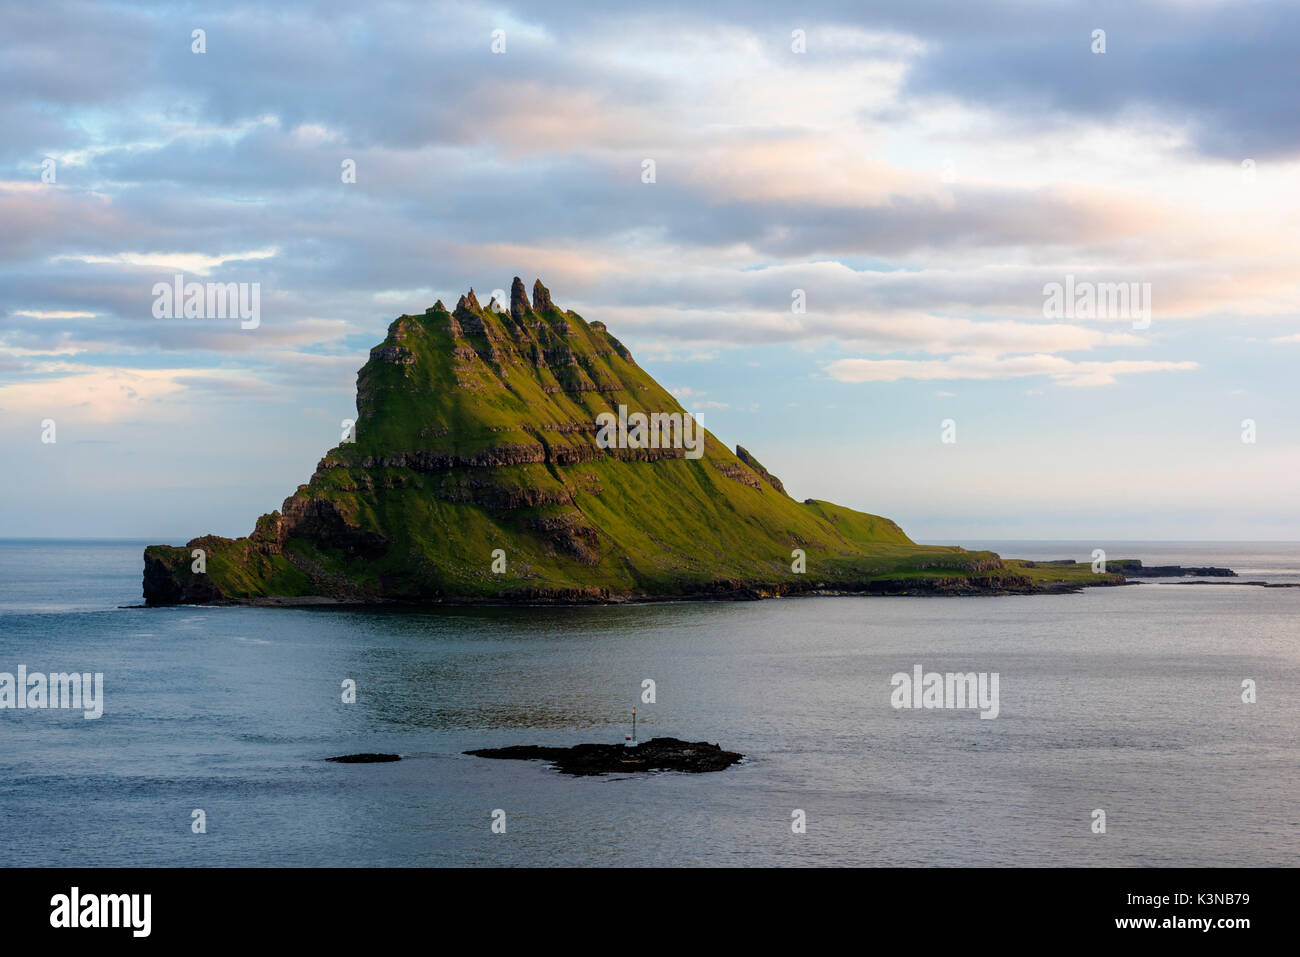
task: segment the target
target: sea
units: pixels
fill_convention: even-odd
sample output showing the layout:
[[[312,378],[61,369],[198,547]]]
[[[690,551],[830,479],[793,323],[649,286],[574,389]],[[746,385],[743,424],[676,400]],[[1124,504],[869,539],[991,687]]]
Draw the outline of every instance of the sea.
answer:
[[[1228,582],[1300,583],[1300,543],[958,542],[1020,558],[1090,560],[1093,548],[1152,564],[1231,566],[1240,578],[1193,584],[1160,580],[1062,595],[955,598],[827,597],[586,607],[432,607],[413,611],[345,608],[139,607],[144,541],[0,541],[0,673],[102,673],[102,717],[67,710],[0,708],[0,848],[6,866],[1295,866],[1300,850],[1300,588],[1266,588]],[[639,740],[662,736],[717,743],[746,757],[725,772],[565,776],[541,762],[477,759],[465,750],[520,744],[621,743],[630,732],[634,707]],[[979,709],[897,707],[899,682],[920,666],[923,672],[997,675],[998,716],[982,719]],[[399,763],[334,764],[325,757],[362,752],[400,753]]]

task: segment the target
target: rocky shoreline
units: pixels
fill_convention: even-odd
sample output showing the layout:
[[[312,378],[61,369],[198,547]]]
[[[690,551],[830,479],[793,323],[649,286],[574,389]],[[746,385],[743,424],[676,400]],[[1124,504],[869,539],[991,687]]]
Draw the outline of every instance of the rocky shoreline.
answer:
[[[1106,560],[1106,571],[1118,573],[1128,578],[1206,577],[1237,577],[1237,573],[1231,569],[1211,566],[1193,567],[1177,565],[1145,566],[1141,560],[1132,559]],[[1026,567],[1075,566],[1079,564],[1072,559],[1044,561],[1022,561],[1018,564]]]
[[[930,581],[894,580],[866,583],[861,586],[828,586],[821,584],[798,587],[779,585],[741,586],[734,589],[659,595],[596,595],[579,592],[555,592],[542,595],[503,596],[498,598],[444,597],[418,600],[381,598],[358,599],[322,596],[196,599],[121,607],[149,608],[170,605],[190,605],[242,607],[281,607],[418,608],[436,606],[459,607],[619,605],[701,602],[740,602],[782,598],[828,597],[979,597],[1077,593],[1087,587],[1116,587],[1133,583],[1122,581],[1100,581],[1094,584],[1046,583],[984,584],[967,579]]]
[[[1108,561],[1107,574],[1084,580],[1034,581],[1027,576],[1014,574],[900,579],[881,579],[857,582],[831,583],[821,581],[752,583],[732,581],[717,582],[713,587],[674,594],[619,594],[600,589],[534,590],[491,598],[450,596],[410,599],[323,596],[234,598],[214,597],[208,588],[187,589],[176,583],[164,590],[169,600],[151,600],[144,608],[170,604],[263,607],[405,607],[542,606],[639,604],[708,601],[754,601],[775,598],[872,596],[883,597],[957,597],[1073,594],[1092,587],[1116,587],[1140,583],[1138,579],[1182,577],[1236,578],[1235,570],[1220,567],[1144,566],[1140,560]],[[1084,564],[1072,561],[1021,561],[1012,563],[1027,568],[1078,567]],[[147,564],[146,580],[164,571],[162,563]],[[1235,584],[1265,585],[1261,582],[1231,582]],[[153,595],[160,593],[155,577]]]

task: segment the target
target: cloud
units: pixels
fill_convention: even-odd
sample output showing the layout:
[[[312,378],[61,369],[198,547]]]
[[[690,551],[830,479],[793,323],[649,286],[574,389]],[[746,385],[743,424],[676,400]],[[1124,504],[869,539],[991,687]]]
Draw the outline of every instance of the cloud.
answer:
[[[268,249],[210,256],[197,253],[175,252],[163,252],[147,253],[125,252],[107,256],[68,254],[52,257],[50,262],[58,262],[70,260],[91,264],[119,264],[185,272],[206,276],[215,268],[227,263],[270,258],[278,254],[276,249]]]
[[[191,13],[166,7],[95,8],[54,0],[37,15],[14,6],[0,8],[0,117],[10,121],[0,157],[0,345],[21,362],[50,358],[156,369],[162,353],[184,369],[257,362],[258,381],[339,382],[338,370],[301,356],[363,356],[393,316],[474,287],[486,295],[514,275],[543,276],[560,303],[642,340],[644,361],[705,361],[734,346],[839,344],[873,362],[909,362],[952,370],[968,356],[1013,379],[1028,357],[1068,362],[1060,381],[1081,383],[1125,373],[1080,363],[1075,353],[1096,352],[1098,362],[1170,363],[1160,331],[1174,319],[1246,316],[1286,319],[1300,313],[1294,223],[1300,200],[1283,159],[1295,126],[1284,84],[1259,82],[1295,69],[1282,55],[1300,32],[1284,5],[988,4],[976,19],[956,0],[884,6],[822,1],[799,8],[808,53],[791,52],[789,15],[724,0],[706,8],[670,0],[652,13],[582,2],[480,8],[443,1],[412,10],[395,5],[232,5],[204,16],[209,52],[190,52]],[[150,321],[150,288],[176,271],[262,285],[264,321],[255,335],[212,324]],[[1070,273],[1085,281],[1151,281],[1155,333],[1140,335],[1120,324],[1043,320],[1041,287]],[[1212,165],[1224,149],[1261,157],[1255,192],[1239,189],[1237,162]],[[1108,25],[1108,53],[1086,52],[1094,20]],[[41,157],[59,159],[57,184],[39,182]],[[508,54],[491,55],[490,32],[507,29]],[[357,183],[341,183],[340,162],[357,161]],[[657,182],[640,182],[643,159],[657,160]],[[792,289],[806,293],[807,312],[790,312]]]
[[[1295,156],[1300,154],[1300,124],[1290,92],[1298,79],[1295,46],[1300,30],[1300,10],[1284,0],[1253,2],[1130,3],[1119,0],[1080,2],[1034,5],[1008,2],[993,4],[978,18],[955,18],[947,28],[935,24],[934,54],[920,61],[908,81],[908,90],[917,95],[942,95],[980,103],[1031,122],[1075,118],[1186,124],[1195,151],[1237,159],[1248,156]],[[1106,29],[1106,53],[1091,53],[1093,29]]]
[[[1188,371],[1198,368],[1197,362],[1180,362],[1127,360],[1074,362],[1059,356],[1036,354],[1020,356],[995,356],[965,355],[933,360],[884,359],[878,360],[855,358],[838,360],[827,364],[826,371],[834,379],[846,383],[890,382],[906,379],[928,380],[1001,379],[1034,376],[1048,376],[1064,386],[1087,387],[1114,384],[1117,376],[1162,371]]]

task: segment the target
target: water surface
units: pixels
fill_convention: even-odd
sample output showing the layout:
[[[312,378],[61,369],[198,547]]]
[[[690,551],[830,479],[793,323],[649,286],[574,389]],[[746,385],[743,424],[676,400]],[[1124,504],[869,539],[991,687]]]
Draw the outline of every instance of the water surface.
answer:
[[[60,542],[0,541],[0,670],[104,672],[106,711],[98,721],[65,711],[0,711],[0,841],[10,865],[963,865],[1295,865],[1300,847],[1300,589],[1149,584],[1062,596],[979,598],[804,598],[773,601],[564,608],[451,608],[414,612],[335,609],[208,608],[120,609],[139,600],[142,542]],[[748,755],[744,763],[720,774],[567,778],[538,763],[482,760],[460,755],[466,748],[620,740],[636,704],[642,737],[665,735],[716,742]],[[926,670],[998,672],[1001,716],[983,721],[972,711],[898,711],[890,707],[890,675],[921,663]],[[1138,543],[1107,548],[1114,557],[1268,570],[1275,580],[1300,580],[1300,548],[1294,545],[1168,546]],[[321,758],[357,751],[398,751],[403,762],[337,766]],[[1000,546],[1003,553],[1033,558],[1089,557],[1092,544],[1052,543],[1043,554]],[[1090,833],[1091,811],[1107,810],[1108,834]],[[1258,704],[1241,703],[1244,678],[1258,682]],[[206,811],[208,834],[191,834],[191,811]],[[645,678],[656,681],[657,703],[637,701]],[[358,702],[342,704],[340,682],[356,680]],[[807,834],[791,833],[792,810],[807,812]],[[492,810],[506,810],[507,833],[490,832]]]

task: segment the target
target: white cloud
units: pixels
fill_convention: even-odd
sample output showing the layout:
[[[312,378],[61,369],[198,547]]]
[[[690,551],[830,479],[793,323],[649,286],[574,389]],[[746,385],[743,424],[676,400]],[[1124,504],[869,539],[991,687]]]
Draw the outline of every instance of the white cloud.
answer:
[[[902,379],[935,380],[977,379],[982,380],[1037,376],[1048,376],[1062,385],[1081,387],[1113,384],[1117,375],[1167,371],[1191,371],[1199,366],[1194,362],[1138,361],[1128,360],[1074,362],[1059,356],[1036,354],[1017,356],[960,355],[944,359],[917,360],[857,358],[838,360],[827,365],[826,370],[833,379],[849,383],[898,381]]]
[[[228,263],[273,258],[279,252],[275,247],[214,256],[190,252],[156,252],[146,253],[126,252],[110,255],[68,254],[52,256],[51,262],[75,261],[90,264],[116,264],[166,269],[203,275],[207,275],[213,269]]]

